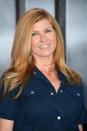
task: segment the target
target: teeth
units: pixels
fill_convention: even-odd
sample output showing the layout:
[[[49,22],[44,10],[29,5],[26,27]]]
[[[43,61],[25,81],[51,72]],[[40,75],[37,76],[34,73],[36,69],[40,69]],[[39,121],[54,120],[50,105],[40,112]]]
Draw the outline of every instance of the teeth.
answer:
[[[46,45],[41,45],[39,46],[43,48],[44,46],[44,48],[50,46],[48,44]]]

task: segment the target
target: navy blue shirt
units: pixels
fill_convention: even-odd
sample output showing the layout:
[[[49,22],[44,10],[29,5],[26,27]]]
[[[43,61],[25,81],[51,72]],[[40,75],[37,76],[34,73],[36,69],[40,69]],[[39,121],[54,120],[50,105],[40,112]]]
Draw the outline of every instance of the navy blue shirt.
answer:
[[[0,118],[2,118],[10,120],[14,120],[14,126],[13,131],[79,131],[78,126],[78,124],[82,124],[86,122],[86,116],[84,107],[82,85],[79,86],[75,85],[70,86],[66,84],[66,78],[59,70],[58,72],[58,76],[61,81],[61,84],[59,89],[57,93],[56,93],[55,89],[51,83],[50,82],[38,68],[35,68],[35,72],[34,73],[26,84],[21,94],[17,99],[11,100],[5,99],[1,101],[0,102]],[[17,87],[16,89],[9,93],[6,97],[7,98],[13,97],[13,96],[17,95],[18,92],[20,87]],[[0,94],[2,94],[3,90],[3,83],[0,89]]]

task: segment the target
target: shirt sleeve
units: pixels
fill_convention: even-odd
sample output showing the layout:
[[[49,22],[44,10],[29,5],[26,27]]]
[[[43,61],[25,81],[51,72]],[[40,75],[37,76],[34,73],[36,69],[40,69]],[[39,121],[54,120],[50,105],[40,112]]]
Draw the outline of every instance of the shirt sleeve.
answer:
[[[81,115],[79,122],[79,124],[86,124],[87,122],[87,112],[85,107],[84,98],[83,88],[83,84],[82,82],[81,89],[81,98],[82,102],[81,100],[82,104],[82,108]]]
[[[11,92],[2,100],[0,100],[0,118],[11,120],[14,120],[17,114],[17,111],[18,99],[7,99],[15,96],[16,96],[16,90],[15,90]],[[2,79],[1,78],[0,87],[0,98],[2,96],[4,89],[4,84]]]

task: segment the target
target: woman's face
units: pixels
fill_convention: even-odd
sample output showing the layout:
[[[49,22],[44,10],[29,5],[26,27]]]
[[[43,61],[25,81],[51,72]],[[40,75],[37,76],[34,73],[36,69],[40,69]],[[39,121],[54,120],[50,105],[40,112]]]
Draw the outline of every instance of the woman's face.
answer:
[[[33,25],[32,32],[32,41],[31,48],[32,54],[34,57],[35,58],[48,57],[53,56],[53,54],[55,50],[56,46],[56,33],[48,19],[44,19],[40,20]]]

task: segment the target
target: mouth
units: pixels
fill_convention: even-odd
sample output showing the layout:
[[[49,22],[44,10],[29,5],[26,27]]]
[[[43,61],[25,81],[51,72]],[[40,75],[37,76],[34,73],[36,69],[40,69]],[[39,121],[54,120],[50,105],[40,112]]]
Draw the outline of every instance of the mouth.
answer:
[[[44,49],[45,48],[49,48],[50,44],[46,44],[44,45],[40,45],[39,48]]]

